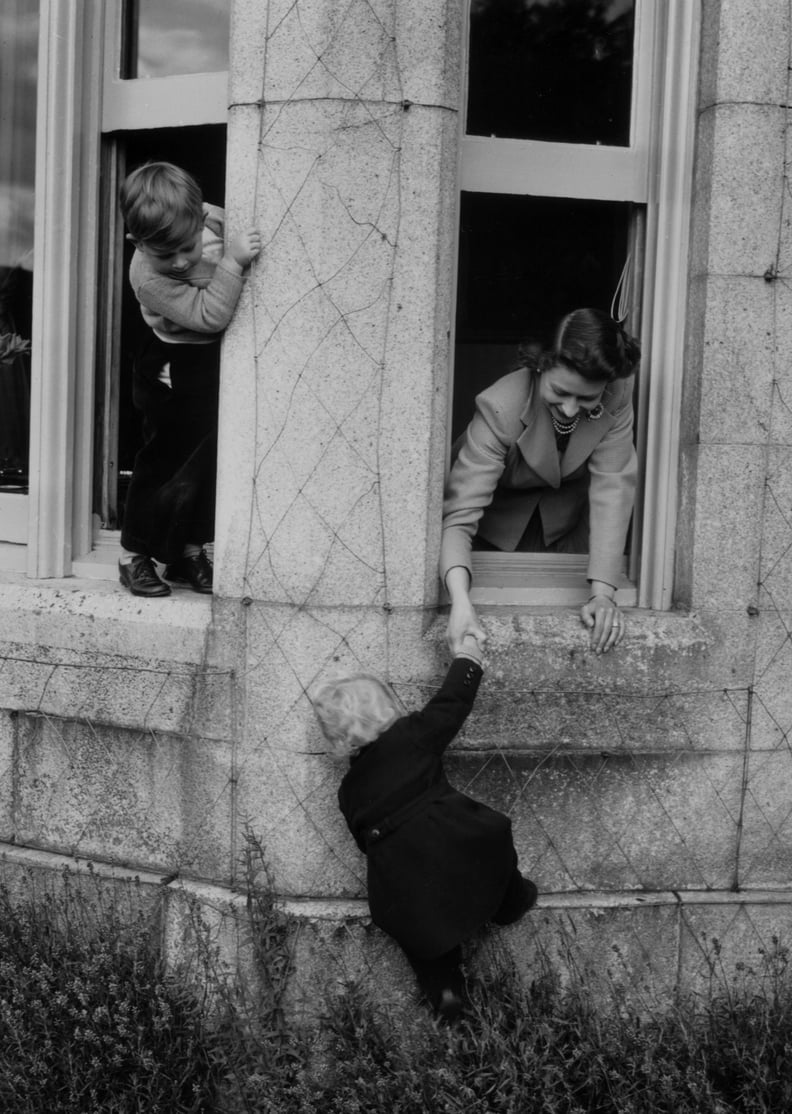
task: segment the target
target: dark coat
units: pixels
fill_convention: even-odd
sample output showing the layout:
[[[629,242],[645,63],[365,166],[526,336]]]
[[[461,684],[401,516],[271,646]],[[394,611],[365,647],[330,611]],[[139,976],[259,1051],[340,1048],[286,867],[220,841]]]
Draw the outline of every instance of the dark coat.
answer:
[[[367,854],[368,899],[373,921],[411,954],[428,960],[450,950],[492,918],[500,905],[517,862],[509,818],[455,790],[445,778],[442,753],[458,732],[471,709],[483,671],[471,659],[455,658],[439,691],[422,710],[401,718],[353,758],[339,789],[339,806],[359,847]]]

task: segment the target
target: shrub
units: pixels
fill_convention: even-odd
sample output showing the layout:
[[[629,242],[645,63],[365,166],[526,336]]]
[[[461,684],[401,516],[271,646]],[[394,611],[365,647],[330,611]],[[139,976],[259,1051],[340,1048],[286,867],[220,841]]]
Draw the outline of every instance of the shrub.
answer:
[[[245,865],[247,880],[246,941],[254,961],[243,977],[232,977],[219,961],[208,929],[195,910],[198,972],[166,972],[160,951],[159,906],[147,909],[135,887],[104,900],[99,884],[66,874],[57,896],[27,883],[20,897],[0,885],[0,1110],[15,1114],[370,1114],[724,1114],[784,1114],[792,1109],[792,994],[787,949],[774,937],[757,971],[744,968],[731,978],[721,969],[718,941],[710,942],[710,988],[700,997],[682,993],[662,1007],[640,1010],[613,985],[606,994],[576,962],[568,940],[561,940],[568,980],[564,986],[548,961],[527,985],[491,940],[489,961],[470,976],[470,1009],[455,1027],[440,1026],[418,1002],[413,1014],[395,1016],[354,982],[325,1001],[321,1020],[300,1027],[289,1020],[283,1004],[292,966],[293,927],[278,908],[260,846],[249,837]]]
[[[65,873],[59,893],[37,892],[32,878],[27,879],[23,894],[14,897],[6,886],[0,886],[0,1110],[15,1114],[138,1114],[176,1114],[211,1110],[213,1089],[205,1023],[199,999],[163,969],[156,918],[139,913],[130,920],[122,919],[117,903],[102,900],[98,883],[86,895],[85,882]]]

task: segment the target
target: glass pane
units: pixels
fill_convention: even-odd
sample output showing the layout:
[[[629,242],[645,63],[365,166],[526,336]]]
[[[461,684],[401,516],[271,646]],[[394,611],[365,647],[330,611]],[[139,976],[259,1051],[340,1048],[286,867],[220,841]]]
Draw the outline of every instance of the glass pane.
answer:
[[[548,342],[560,317],[573,309],[588,306],[608,310],[626,258],[632,208],[630,204],[475,193],[461,194],[460,257],[457,311],[453,431],[454,438],[464,429],[472,414],[475,395],[513,368],[520,344]]]
[[[226,71],[229,67],[228,55],[231,0],[127,0],[125,11],[126,42],[125,49],[126,58],[122,75],[126,78],[155,78],[175,75]]]
[[[0,21],[0,235],[0,490],[27,492],[30,412],[30,368],[29,343],[31,338],[34,214],[35,138],[39,0],[4,0]]]
[[[471,0],[471,10],[467,134],[509,138],[623,146],[629,145],[635,0]]]

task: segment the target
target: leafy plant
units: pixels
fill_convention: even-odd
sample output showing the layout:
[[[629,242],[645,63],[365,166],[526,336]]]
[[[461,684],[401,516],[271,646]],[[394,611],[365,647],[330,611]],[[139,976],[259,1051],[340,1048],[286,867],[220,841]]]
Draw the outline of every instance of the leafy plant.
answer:
[[[0,1109],[19,1114],[131,1114],[139,1111],[173,1114],[211,1110],[212,1077],[200,1000],[173,975],[166,972],[159,951],[158,921],[141,911],[129,921],[122,917],[118,903],[105,901],[98,883],[65,873],[58,892],[40,890],[30,876],[21,895],[14,896],[6,886],[0,886]]]
[[[11,363],[16,356],[30,353],[30,341],[21,337],[17,334],[12,332],[10,333],[0,333],[0,364]]]
[[[485,950],[489,960],[469,974],[470,1002],[464,1018],[453,1027],[439,1025],[417,1001],[414,1013],[397,1015],[355,981],[321,1001],[319,1020],[297,1025],[286,1008],[296,929],[278,906],[262,847],[250,832],[243,852],[246,904],[238,926],[248,965],[230,970],[197,906],[192,917],[197,968],[166,971],[159,949],[161,908],[132,885],[106,896],[97,879],[64,875],[57,895],[28,880],[18,893],[0,886],[0,1110],[21,1114],[159,1114],[486,1114],[782,1114],[792,1108],[792,989],[788,949],[774,936],[753,970],[743,964],[727,976],[717,939],[708,944],[709,981],[702,995],[681,993],[661,1006],[639,1008],[614,984],[596,985],[568,933],[558,939],[565,979],[563,984],[548,957],[538,963],[533,982],[526,983],[492,935]]]

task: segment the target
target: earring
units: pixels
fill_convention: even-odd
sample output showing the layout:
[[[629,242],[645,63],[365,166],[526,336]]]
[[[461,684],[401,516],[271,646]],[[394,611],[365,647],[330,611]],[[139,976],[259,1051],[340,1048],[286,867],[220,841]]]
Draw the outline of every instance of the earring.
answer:
[[[591,421],[595,421],[601,418],[604,412],[604,407],[602,403],[598,403],[594,408],[586,413],[586,420]]]

